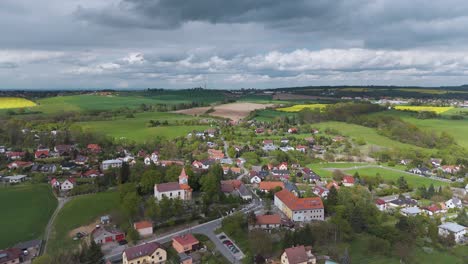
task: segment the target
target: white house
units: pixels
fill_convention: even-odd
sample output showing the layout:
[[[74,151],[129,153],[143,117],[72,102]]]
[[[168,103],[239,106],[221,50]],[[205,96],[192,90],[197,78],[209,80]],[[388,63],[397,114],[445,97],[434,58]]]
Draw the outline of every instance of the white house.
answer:
[[[141,237],[145,237],[150,236],[153,234],[153,223],[149,221],[141,221],[139,222],[135,222],[134,225],[134,229],[138,232]]]
[[[463,205],[460,199],[456,197],[453,197],[453,198],[445,202],[446,207],[449,209],[458,208],[462,208],[463,206]]]
[[[253,184],[259,184],[261,182],[261,178],[258,176],[256,175],[254,176],[250,179],[250,182]]]
[[[321,186],[318,186],[318,185],[314,187],[313,192],[314,194],[323,198],[327,197],[329,192],[330,191],[326,188]]]
[[[5,153],[6,151],[6,147],[4,146],[0,146],[0,153]]]
[[[151,156],[151,160],[154,164],[155,163],[159,160],[159,152],[156,151],[152,153]]]
[[[68,179],[67,179],[63,182],[60,184],[60,189],[63,191],[65,191],[73,189],[76,182],[75,179],[71,178],[70,178]]]
[[[17,175],[13,176],[7,176],[3,178],[3,179],[9,183],[18,183],[23,182],[25,181],[27,176],[25,175]]]
[[[147,166],[151,165],[151,160],[149,156],[148,156],[144,158],[144,164]]]
[[[406,207],[401,209],[400,212],[402,215],[407,216],[415,216],[421,214],[422,211],[417,207],[415,206],[413,207]]]
[[[446,222],[446,223],[439,225],[438,230],[439,236],[443,236],[444,237],[450,234],[451,233],[454,235],[456,244],[457,243],[464,243],[466,240],[465,236],[466,234],[466,227],[463,226],[456,223],[450,222]]]
[[[101,167],[102,170],[107,170],[113,168],[121,168],[123,163],[123,161],[121,160],[115,159],[117,160],[106,160],[102,162]]]

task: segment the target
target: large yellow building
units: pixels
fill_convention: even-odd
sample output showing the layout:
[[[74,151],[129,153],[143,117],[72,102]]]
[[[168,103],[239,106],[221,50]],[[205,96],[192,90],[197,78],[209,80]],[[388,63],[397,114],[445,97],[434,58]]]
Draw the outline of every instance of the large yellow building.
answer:
[[[159,243],[155,242],[151,242],[128,248],[124,251],[122,256],[123,260],[123,264],[164,264],[167,260],[167,252],[163,249]]]

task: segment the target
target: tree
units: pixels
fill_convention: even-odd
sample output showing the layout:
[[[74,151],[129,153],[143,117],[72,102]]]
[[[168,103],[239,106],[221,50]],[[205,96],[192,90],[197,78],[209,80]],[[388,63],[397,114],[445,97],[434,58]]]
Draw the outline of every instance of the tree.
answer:
[[[130,176],[130,169],[129,165],[125,162],[123,162],[121,169],[120,167],[119,182],[122,184],[127,182]]]
[[[337,205],[338,203],[338,193],[336,188],[334,187],[336,186],[332,186],[328,193],[326,203],[328,207],[332,207]]]
[[[135,216],[138,211],[139,206],[141,199],[136,192],[131,192],[127,194],[124,197],[123,201],[121,202],[121,206],[124,213],[127,217],[131,219]]]
[[[335,170],[334,170],[332,174],[333,178],[335,181],[339,181],[339,182],[343,180],[343,178],[345,175],[343,172],[343,171],[337,169]]]
[[[80,263],[87,264],[95,264],[93,263],[99,264],[104,263],[103,258],[104,256],[99,245],[98,246],[92,238],[90,244],[91,245],[83,244],[82,247],[80,257]]]
[[[255,255],[270,256],[273,252],[273,241],[271,235],[263,230],[256,229],[251,231],[250,231],[248,235],[250,247]]]
[[[205,176],[201,178],[201,184],[202,188],[201,188],[204,193],[204,199],[205,203],[209,204],[210,203],[219,201],[221,189],[220,182],[222,179],[223,171],[220,165],[216,164],[211,167],[208,172]]]
[[[431,182],[431,184],[427,191],[427,197],[428,199],[432,198],[435,194],[436,193],[435,190],[434,186]]]
[[[139,233],[132,227],[134,226],[130,226],[127,231],[127,236],[126,236],[128,240],[132,243],[134,243],[139,240],[140,236],[139,238]]]
[[[409,186],[406,180],[402,175],[397,181],[397,185],[400,191],[401,192],[405,192],[409,190]]]

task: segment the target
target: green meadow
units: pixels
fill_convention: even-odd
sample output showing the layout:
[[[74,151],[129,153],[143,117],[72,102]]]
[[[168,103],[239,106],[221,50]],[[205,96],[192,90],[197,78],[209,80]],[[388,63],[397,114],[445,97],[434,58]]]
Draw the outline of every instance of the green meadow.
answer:
[[[4,204],[0,217],[0,249],[8,247],[20,242],[40,238],[45,230],[46,226],[58,203],[49,186],[45,184],[35,185],[24,184],[24,185],[9,187],[0,187],[0,200]]]
[[[147,112],[143,113],[136,113],[134,118],[119,117],[113,120],[81,122],[74,124],[80,126],[83,130],[95,132],[107,135],[115,139],[125,139],[137,142],[144,142],[156,137],[171,138],[179,137],[187,135],[190,132],[195,130],[199,131],[208,128],[208,125],[175,125],[174,122],[188,120],[196,120],[197,118],[187,115],[173,113],[151,112]],[[168,121],[169,125],[153,127],[148,126],[150,120],[159,121]]]
[[[65,205],[58,214],[53,224],[53,227],[47,249],[47,253],[52,255],[59,252],[61,250],[66,250],[77,246],[80,242],[74,241],[68,236],[69,232],[78,227],[90,224],[101,216],[109,213],[119,206],[118,192],[106,192],[75,197]]]

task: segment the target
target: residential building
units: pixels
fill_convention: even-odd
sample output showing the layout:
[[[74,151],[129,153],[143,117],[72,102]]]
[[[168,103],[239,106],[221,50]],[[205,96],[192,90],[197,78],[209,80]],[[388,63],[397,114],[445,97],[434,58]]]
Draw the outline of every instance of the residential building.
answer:
[[[392,200],[388,202],[388,206],[393,207],[403,207],[416,206],[417,204],[418,203],[414,200],[408,197],[399,197],[399,198]]]
[[[76,180],[73,178],[69,178],[67,179],[63,182],[60,185],[60,189],[63,191],[67,191],[73,189],[76,183]]]
[[[172,245],[175,250],[179,253],[183,253],[190,252],[199,248],[200,243],[193,235],[189,233],[190,234],[186,234],[179,236],[173,237],[172,240]]]
[[[101,152],[102,151],[101,147],[97,144],[88,144],[87,147],[88,152],[95,154],[97,154]]]
[[[20,249],[16,248],[8,248],[10,249],[0,250],[0,264],[17,264],[22,262],[21,255],[22,257],[22,252]]]
[[[141,221],[139,222],[135,222],[134,225],[134,229],[139,233],[140,237],[144,237],[151,236],[153,233],[153,223],[150,221]]]
[[[402,215],[407,216],[415,216],[421,214],[422,211],[416,206],[412,207],[406,207],[401,209],[400,212]]]
[[[459,198],[455,197],[453,197],[453,198],[445,202],[445,204],[448,210],[449,209],[458,208],[462,208],[463,206],[462,202]]]
[[[311,247],[306,247],[302,245],[301,246],[293,247],[285,249],[285,250],[281,256],[281,264],[315,264],[316,262],[316,257],[312,254],[311,249]]]
[[[248,228],[252,229],[261,229],[268,230],[268,231],[272,229],[280,228],[281,224],[281,216],[278,214],[274,214],[272,215],[257,215],[256,218],[255,223]]]
[[[123,264],[132,264],[155,263],[153,264],[165,263],[167,260],[167,252],[162,247],[160,243],[154,242],[148,242],[150,243],[145,243],[137,246],[126,248],[122,254]]]
[[[104,171],[113,168],[121,168],[124,161],[116,159],[114,160],[106,160],[101,163],[101,169]]]
[[[349,175],[345,175],[343,178],[342,182],[345,187],[350,187],[354,186],[355,181],[354,177],[353,177]]]
[[[49,156],[49,149],[39,149],[41,150],[36,150],[35,153],[35,158],[38,159],[48,158]]]
[[[280,181],[263,181],[259,183],[259,189],[264,192],[269,192],[276,189],[278,186],[280,189],[284,189],[285,187],[284,183]]]
[[[375,204],[380,211],[385,211],[387,208],[386,202],[384,200],[380,199],[376,199],[375,202]]]
[[[250,182],[253,184],[258,184],[262,181],[261,178],[257,175],[253,175],[255,176],[251,177]]]
[[[455,239],[456,244],[457,243],[464,243],[467,241],[466,234],[466,227],[452,222],[447,222],[438,226],[438,230],[439,236],[443,236],[444,237],[450,235],[448,234],[453,234]]]
[[[324,208],[322,200],[318,197],[300,198],[296,197],[294,194],[287,190],[283,189],[283,190],[276,193],[274,199],[274,205],[278,208],[291,220],[295,222],[324,221]]]
[[[33,166],[33,162],[23,161],[15,161],[7,165],[8,169],[12,170],[17,169],[24,169],[29,168]]]
[[[27,176],[25,175],[16,175],[14,176],[7,176],[3,177],[3,181],[5,181],[9,183],[19,183],[24,182],[27,178]]]
[[[323,198],[327,197],[329,192],[330,191],[326,188],[321,186],[316,185],[313,190],[313,192],[314,194]]]

